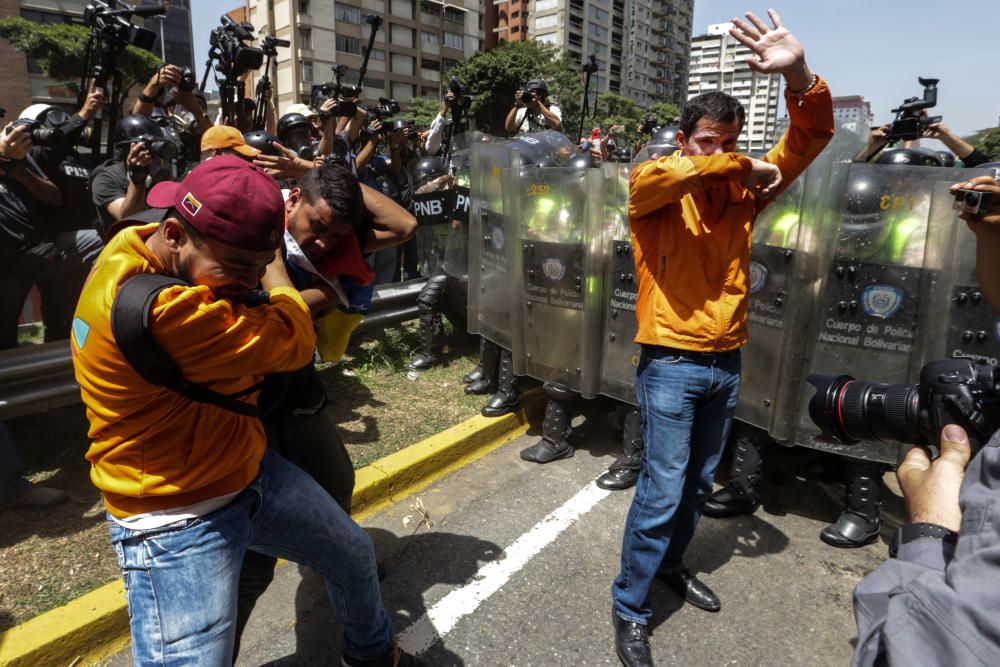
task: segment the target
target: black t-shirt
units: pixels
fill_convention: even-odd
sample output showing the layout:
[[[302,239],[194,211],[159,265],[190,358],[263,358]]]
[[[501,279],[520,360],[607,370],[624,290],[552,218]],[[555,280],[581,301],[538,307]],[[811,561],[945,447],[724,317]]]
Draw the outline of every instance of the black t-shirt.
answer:
[[[103,163],[93,171],[91,186],[92,200],[96,209],[102,233],[114,227],[117,221],[107,210],[107,205],[117,199],[125,197],[128,189],[129,181],[125,163],[119,158],[118,160],[109,160]]]
[[[43,204],[32,195],[24,185],[6,176],[0,179],[0,255],[14,254],[42,240],[44,229],[40,227],[39,222]],[[24,160],[24,167],[41,178],[46,178],[44,174],[30,154]]]

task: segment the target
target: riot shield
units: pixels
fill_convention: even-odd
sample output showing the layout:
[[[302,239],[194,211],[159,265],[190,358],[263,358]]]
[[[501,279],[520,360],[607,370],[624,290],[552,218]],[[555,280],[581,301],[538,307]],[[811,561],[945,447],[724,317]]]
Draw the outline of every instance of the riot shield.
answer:
[[[812,350],[813,339],[803,334],[812,319],[826,274],[825,267],[836,239],[836,225],[830,201],[831,185],[837,181],[837,151],[825,151],[761,213],[755,221],[749,267],[748,342],[744,349],[741,389],[736,417],[767,432],[777,441],[786,441],[793,437],[798,423],[799,395],[807,360]]]
[[[610,252],[605,264],[604,323],[601,358],[602,367],[600,393],[629,404],[637,404],[635,385],[640,348],[634,341],[637,331],[636,308],[638,289],[628,218],[628,201],[629,177],[634,164],[608,164],[603,167],[604,193],[602,228],[604,238],[603,245]]]
[[[416,235],[418,250],[418,265],[420,274],[424,276],[433,276],[443,273],[448,242],[452,225],[452,216],[456,207],[457,193],[453,178],[449,175],[444,175],[424,185],[415,189],[411,198],[413,210],[418,224]]]
[[[513,350],[515,334],[519,334],[520,305],[513,300],[520,293],[519,284],[520,245],[518,237],[519,229],[504,209],[504,173],[510,170],[511,152],[507,142],[500,140],[474,144],[472,151],[471,178],[471,205],[469,223],[469,271],[468,326],[470,332],[478,334],[502,347]]]
[[[450,229],[446,244],[443,267],[445,273],[449,276],[463,281],[467,280],[469,261],[469,215],[471,207],[471,180],[472,146],[477,137],[482,138],[481,133],[468,133],[453,137],[454,146],[451,156],[451,167],[455,181],[456,196]]]
[[[516,353],[514,371],[543,381],[558,382],[590,399],[598,393],[600,376],[599,347],[601,327],[605,247],[601,242],[600,213],[602,190],[601,172],[597,169],[530,166],[511,171],[513,187],[509,187],[505,207],[520,225],[521,293],[518,301],[522,310],[523,342],[523,366],[519,367]]]
[[[839,226],[834,257],[828,265],[824,289],[816,314],[819,329],[808,372],[826,375],[849,375],[864,380],[886,383],[916,383],[923,364],[930,333],[947,310],[934,310],[932,303],[939,300],[944,276],[953,274],[955,233],[960,224],[952,210],[947,186],[968,176],[966,171],[951,169],[857,163],[849,165],[847,177],[840,193]],[[818,430],[808,417],[807,405],[814,392],[810,386],[803,385],[797,443],[857,458],[896,463],[909,447],[889,442],[865,442],[850,446],[817,440]]]

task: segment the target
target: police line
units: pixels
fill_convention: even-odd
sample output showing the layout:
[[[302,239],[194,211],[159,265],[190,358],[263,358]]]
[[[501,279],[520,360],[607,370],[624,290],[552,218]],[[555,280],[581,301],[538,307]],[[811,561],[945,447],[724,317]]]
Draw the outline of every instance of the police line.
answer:
[[[926,361],[962,355],[995,365],[1000,355],[1000,321],[979,294],[975,274],[975,237],[954,213],[948,186],[979,174],[978,170],[852,163],[859,136],[841,128],[827,150],[759,216],[755,224],[751,261],[748,267],[750,342],[744,347],[742,391],[736,418],[765,431],[777,442],[828,448],[809,419],[806,405],[813,392],[805,378],[813,373],[841,374],[888,383],[914,383]],[[565,385],[587,398],[600,394],[634,405],[638,348],[635,344],[637,284],[627,217],[628,179],[633,165],[607,164],[599,169],[565,165],[574,148],[552,132],[514,139],[483,138],[472,150],[469,268],[469,329],[512,352],[515,373]],[[854,449],[852,455],[896,462],[896,446],[867,444]]]

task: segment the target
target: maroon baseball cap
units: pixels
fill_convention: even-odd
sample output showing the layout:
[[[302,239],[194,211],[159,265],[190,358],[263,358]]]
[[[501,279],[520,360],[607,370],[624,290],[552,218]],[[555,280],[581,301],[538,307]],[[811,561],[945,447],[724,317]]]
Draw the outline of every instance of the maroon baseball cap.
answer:
[[[285,208],[281,189],[274,179],[247,161],[233,155],[222,155],[205,161],[197,166],[180,182],[162,182],[154,186],[147,195],[147,204],[154,208],[175,208],[195,229],[209,237],[227,245],[249,251],[275,250],[282,240],[285,226]]]

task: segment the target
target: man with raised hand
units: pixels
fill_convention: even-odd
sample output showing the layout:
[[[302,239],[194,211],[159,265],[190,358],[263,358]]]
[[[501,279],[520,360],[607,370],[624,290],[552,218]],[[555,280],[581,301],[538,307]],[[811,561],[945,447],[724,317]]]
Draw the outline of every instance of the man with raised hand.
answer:
[[[637,487],[625,526],[620,571],[612,587],[616,653],[627,666],[653,665],[646,627],[651,614],[649,599],[654,578],[661,578],[690,604],[715,612],[721,605],[715,594],[685,568],[683,558],[709,493],[737,403],[740,379],[740,347],[746,342],[751,232],[754,220],[767,203],[802,172],[833,136],[832,100],[827,85],[807,68],[802,46],[782,24],[776,12],[769,10],[773,28],[750,12],[746,22],[735,18],[730,35],[751,50],[750,68],[763,74],[782,73],[791,125],[777,145],[760,160],[735,153],[746,113],[736,98],[715,91],[689,99],[682,113],[676,153],[637,165],[630,178],[629,215],[639,285],[637,307],[638,329],[636,340],[642,347],[637,372],[637,392],[643,417],[644,450]]]

